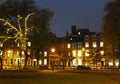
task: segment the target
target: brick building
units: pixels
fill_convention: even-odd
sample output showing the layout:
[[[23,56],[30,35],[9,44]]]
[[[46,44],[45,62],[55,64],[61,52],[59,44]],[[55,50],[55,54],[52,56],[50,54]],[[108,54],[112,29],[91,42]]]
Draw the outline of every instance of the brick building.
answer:
[[[102,66],[105,65],[104,52],[104,48],[103,35],[102,33],[90,32],[87,28],[85,29],[86,28],[81,29],[77,29],[76,26],[72,26],[71,28],[71,32],[69,35],[68,32],[66,36],[67,38],[67,46],[69,51],[68,55],[73,58],[70,60],[72,61],[68,61],[71,63],[69,63],[70,65],[68,66],[86,65],[90,65],[94,66],[94,65],[98,66]]]

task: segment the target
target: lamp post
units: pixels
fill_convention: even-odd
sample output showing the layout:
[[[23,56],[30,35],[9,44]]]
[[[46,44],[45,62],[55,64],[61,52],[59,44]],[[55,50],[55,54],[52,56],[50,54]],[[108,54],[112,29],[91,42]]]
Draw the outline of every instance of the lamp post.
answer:
[[[52,62],[52,69],[54,72],[54,59],[55,55],[54,57],[55,49],[56,48],[52,48],[51,51],[53,55]]]
[[[0,67],[2,71],[3,67],[2,58],[3,52],[2,47],[3,49],[3,44],[4,43],[0,42],[0,61],[1,67]]]

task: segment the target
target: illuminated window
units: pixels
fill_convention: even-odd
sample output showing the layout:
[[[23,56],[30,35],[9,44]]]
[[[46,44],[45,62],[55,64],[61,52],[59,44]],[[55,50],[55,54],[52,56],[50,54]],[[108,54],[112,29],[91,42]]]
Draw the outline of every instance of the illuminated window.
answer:
[[[72,53],[68,52],[68,56],[72,55],[70,54]]]
[[[79,57],[82,56],[82,51],[80,50],[78,50],[78,55]]]
[[[44,59],[44,65],[47,65],[47,59]]]
[[[22,55],[24,55],[24,51],[22,51]]]
[[[3,47],[3,44],[4,43],[0,42],[0,47]]]
[[[89,50],[86,50],[85,55],[85,56],[89,56]]]
[[[30,55],[31,51],[29,50],[27,50],[27,54]]]
[[[85,45],[85,47],[89,47],[89,42],[86,42]]]
[[[16,52],[17,56],[19,56],[20,52],[16,51],[18,52]]]
[[[1,51],[0,49],[0,55],[4,54],[3,53],[2,49]]]
[[[30,47],[31,46],[31,42],[28,42],[27,45],[28,46]]]
[[[101,40],[100,45],[100,47],[104,47],[104,44]]]
[[[119,66],[119,60],[117,58],[115,61],[115,65],[118,66]]]
[[[70,42],[69,44],[68,42],[67,48],[71,48]]]
[[[113,66],[113,62],[108,62],[109,66]]]
[[[17,47],[21,46],[19,45],[21,44],[17,43]]]
[[[45,51],[44,54],[45,58],[47,55],[47,51]]]
[[[76,66],[76,59],[73,59],[73,66]]]
[[[76,56],[76,50],[73,50],[72,53],[75,58]]]
[[[78,59],[78,65],[82,65],[82,59]]]
[[[101,56],[103,56],[104,55],[104,51],[100,51]]]
[[[8,50],[6,53],[7,58],[8,57],[12,57],[13,55],[13,50]]]
[[[35,59],[33,59],[33,61],[38,61]],[[29,58],[29,60],[30,60],[30,59]]]
[[[97,47],[97,43],[95,42],[93,42],[93,47]]]
[[[39,65],[42,65],[42,60],[39,60]]]

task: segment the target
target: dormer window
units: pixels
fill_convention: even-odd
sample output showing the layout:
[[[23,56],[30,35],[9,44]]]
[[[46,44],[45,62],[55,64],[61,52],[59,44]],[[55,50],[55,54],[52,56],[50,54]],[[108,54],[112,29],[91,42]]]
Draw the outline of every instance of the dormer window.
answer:
[[[78,36],[79,35],[82,33],[78,32]]]
[[[85,37],[85,40],[89,40],[89,36],[87,34]]]

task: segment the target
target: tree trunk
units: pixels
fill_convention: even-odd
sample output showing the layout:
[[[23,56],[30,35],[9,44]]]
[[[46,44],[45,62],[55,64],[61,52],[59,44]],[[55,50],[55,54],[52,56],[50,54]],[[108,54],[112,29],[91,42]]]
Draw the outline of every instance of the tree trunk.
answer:
[[[2,71],[3,69],[2,57],[1,59],[0,57],[0,62],[1,66],[0,68],[1,68]]]
[[[29,54],[28,56],[27,51],[24,51],[25,55],[25,60],[24,69],[25,69],[27,65],[28,58]]]

